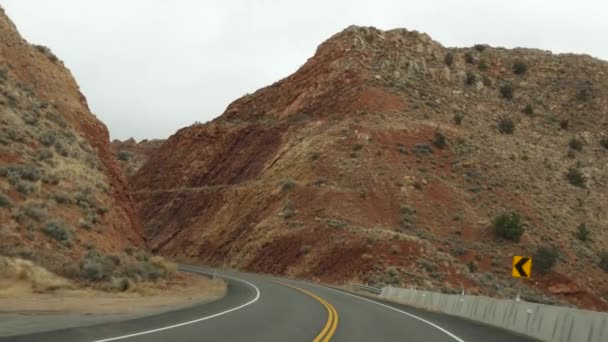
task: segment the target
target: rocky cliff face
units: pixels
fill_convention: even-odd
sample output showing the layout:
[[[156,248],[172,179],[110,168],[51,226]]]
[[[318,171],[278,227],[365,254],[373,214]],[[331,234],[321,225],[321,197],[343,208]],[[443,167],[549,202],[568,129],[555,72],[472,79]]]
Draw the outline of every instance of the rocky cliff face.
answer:
[[[107,128],[90,111],[86,102],[70,72],[48,48],[28,44],[20,35],[4,11],[0,9],[0,254],[31,259],[53,271],[62,273],[87,251],[93,249],[101,253],[118,254],[129,248],[146,248],[142,232],[126,188],[126,182],[111,152]]]
[[[176,132],[131,179],[146,233],[154,249],[167,255],[192,257],[210,263],[226,261],[240,269],[332,281],[348,280],[446,290],[459,289],[496,296],[511,296],[520,287],[529,299],[568,302],[589,308],[606,308],[608,295],[608,257],[603,253],[608,241],[606,201],[608,194],[608,63],[587,56],[557,55],[533,49],[504,49],[480,45],[470,48],[446,48],[423,34],[402,29],[382,31],[373,28],[351,27],[323,42],[314,56],[293,75],[230,104],[223,115],[209,124],[189,126]],[[516,282],[510,276],[512,255],[537,255],[537,264],[532,281]],[[505,212],[507,220],[495,219]]]

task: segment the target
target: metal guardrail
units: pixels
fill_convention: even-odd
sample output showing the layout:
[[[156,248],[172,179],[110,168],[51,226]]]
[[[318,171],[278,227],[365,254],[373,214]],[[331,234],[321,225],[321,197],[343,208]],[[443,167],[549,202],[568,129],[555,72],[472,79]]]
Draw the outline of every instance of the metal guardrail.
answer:
[[[347,283],[347,285],[353,287],[357,289],[364,290],[372,293],[378,295],[382,293],[382,289],[380,288],[370,286],[366,285],[356,284],[351,283]]]

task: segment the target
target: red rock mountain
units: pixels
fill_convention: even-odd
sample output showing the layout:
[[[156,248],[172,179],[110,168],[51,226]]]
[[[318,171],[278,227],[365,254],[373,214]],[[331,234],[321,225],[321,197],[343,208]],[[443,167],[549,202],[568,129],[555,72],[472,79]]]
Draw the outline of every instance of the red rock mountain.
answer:
[[[0,254],[31,259],[56,272],[65,273],[65,267],[75,265],[74,261],[91,249],[104,253],[118,254],[129,248],[146,248],[141,227],[135,213],[130,196],[126,190],[126,182],[110,148],[108,130],[90,111],[86,101],[70,72],[47,47],[30,45],[22,38],[4,11],[0,9]]]
[[[123,141],[117,140],[112,141],[111,145],[114,155],[119,162],[123,172],[127,177],[131,177],[139,168],[145,164],[150,157],[153,156],[165,140],[161,139],[150,139],[152,140],[145,139],[137,143],[134,138]]]
[[[590,57],[519,48],[511,50],[481,45],[469,48],[447,48],[422,33],[400,29],[387,31],[351,26],[323,43],[312,58],[291,76],[233,102],[220,117],[208,123],[183,128],[169,138],[130,180],[151,248],[168,256],[185,256],[220,265],[225,260],[238,269],[339,282],[346,280],[456,291],[465,287],[468,292],[511,297],[519,288],[529,300],[568,302],[588,308],[608,308],[608,209],[608,76],[608,63]],[[515,255],[535,256],[534,276],[529,282],[511,278],[511,258]]]

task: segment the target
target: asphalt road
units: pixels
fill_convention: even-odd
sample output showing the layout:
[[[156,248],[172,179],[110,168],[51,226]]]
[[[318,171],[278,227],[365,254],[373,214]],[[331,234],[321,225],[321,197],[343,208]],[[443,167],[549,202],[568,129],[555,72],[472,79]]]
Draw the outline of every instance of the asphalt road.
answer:
[[[229,288],[227,294],[222,300],[159,315],[122,322],[67,329],[61,329],[49,332],[1,338],[0,341],[33,341],[56,342],[86,341],[93,342],[117,341],[134,342],[150,341],[155,342],[168,341],[172,342],[191,341],[258,341],[262,342],[283,341],[374,341],[495,342],[534,341],[502,330],[482,325],[465,320],[357,296],[334,289],[308,283],[241,273],[228,272],[221,275],[226,276]],[[189,271],[209,272],[210,270],[198,267],[187,267]]]

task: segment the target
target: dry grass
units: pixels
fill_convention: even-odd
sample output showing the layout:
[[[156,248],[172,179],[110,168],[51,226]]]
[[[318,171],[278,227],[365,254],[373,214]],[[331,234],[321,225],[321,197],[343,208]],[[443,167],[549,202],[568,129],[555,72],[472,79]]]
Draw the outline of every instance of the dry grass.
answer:
[[[68,289],[75,287],[66,279],[58,276],[41,267],[34,264],[30,261],[17,258],[0,257],[0,297],[17,293],[37,292],[40,293],[59,290],[57,289]]]

